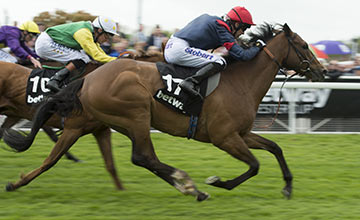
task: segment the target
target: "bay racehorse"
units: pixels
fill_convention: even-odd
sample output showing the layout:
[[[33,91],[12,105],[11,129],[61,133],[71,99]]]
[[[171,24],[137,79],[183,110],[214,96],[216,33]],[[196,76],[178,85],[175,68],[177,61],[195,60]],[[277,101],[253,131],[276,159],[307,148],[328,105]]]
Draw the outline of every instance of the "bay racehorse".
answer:
[[[125,135],[132,141],[132,162],[147,169],[173,186],[184,194],[189,194],[195,196],[199,202],[208,198],[208,194],[197,189],[194,183],[186,172],[161,162],[155,153],[150,134],[150,126],[174,136],[187,137],[189,122],[189,117],[175,112],[152,98],[156,91],[164,86],[155,64],[146,62],[124,59],[105,64],[82,79],[75,81],[59,93],[46,101],[38,110],[34,118],[33,126],[30,134],[24,136],[9,128],[5,133],[4,140],[15,149],[21,151],[28,149],[41,125],[47,121],[53,119],[55,113],[66,117],[62,135],[41,167],[34,170],[23,176],[15,183],[9,183],[5,189],[11,191],[27,184],[42,173],[52,167],[59,159],[83,133],[85,121],[100,122]],[[259,162],[249,149],[262,149],[274,154],[280,166],[285,182],[285,186],[281,192],[289,199],[292,192],[292,176],[280,147],[274,142],[251,132],[256,115],[258,107],[280,69],[285,68],[293,70],[313,81],[323,81],[326,70],[318,61],[310,50],[308,44],[297,34],[291,31],[287,24],[278,27],[266,24],[260,28],[258,33],[251,33],[251,42],[261,38],[268,45],[253,60],[245,62],[241,61],[231,62],[221,74],[220,82],[217,88],[205,99],[194,139],[203,142],[211,143],[249,166],[248,170],[235,178],[225,181],[215,176],[207,178],[206,184],[230,190],[257,174],[259,169]]]
[[[0,84],[2,89],[0,91],[0,114],[7,116],[2,124],[0,128],[0,139],[3,135],[4,129],[9,128],[16,124],[22,119],[26,119],[31,120],[33,115],[35,111],[35,108],[29,106],[25,103],[26,97],[26,91],[27,81],[29,76],[31,72],[34,68],[32,63],[25,65],[21,65],[4,62],[0,62]],[[52,141],[56,142],[58,138],[55,132],[51,127],[45,125],[42,127],[44,131],[49,137]],[[84,75],[90,72],[99,66],[99,64],[93,63],[89,63],[84,70]],[[41,64],[53,67],[61,67],[64,66],[60,63],[52,61],[45,61]],[[80,160],[69,152],[66,152],[65,155],[67,158],[76,162],[79,162]],[[61,128],[61,126],[57,126],[57,128]]]
[[[16,65],[3,62],[0,62],[0,73],[2,77],[0,77],[0,83],[3,89],[0,93],[0,114],[7,116],[2,124],[0,128],[0,139],[2,138],[4,130],[13,126],[23,119],[31,119],[35,110],[34,108],[28,108],[25,103],[18,99],[15,100],[14,97],[20,98],[25,100],[25,91],[27,79],[31,71],[34,67],[31,62],[21,63],[22,66],[27,68],[21,68]],[[150,55],[146,54],[141,54],[135,55],[135,53],[129,53],[125,58],[137,59],[142,61],[155,62],[163,60],[162,54],[154,54]],[[45,125],[43,125],[42,129],[50,138],[54,143],[59,139],[52,127]],[[58,62],[42,60],[41,64],[51,67],[64,67],[64,65]],[[101,65],[93,62],[88,65],[84,71],[84,75],[85,75]],[[69,159],[79,163],[80,160],[69,152],[66,152],[65,156]],[[30,109],[27,111],[21,111],[24,109]]]
[[[0,114],[7,116],[0,129],[0,139],[1,139],[6,128],[10,128],[22,119],[26,119],[31,120],[34,114],[36,109],[30,106],[25,103],[26,98],[26,86],[28,78],[33,68],[32,64],[24,65],[26,66],[10,63],[0,61]],[[110,129],[108,127],[104,127],[101,123],[95,123],[85,120],[82,124],[88,128],[82,130],[84,134],[92,133],[96,139],[104,159],[106,167],[114,181],[116,188],[122,190],[123,188],[120,180],[117,175],[112,156],[111,149]],[[54,119],[45,124],[42,125],[42,128],[46,134],[50,137],[52,141],[57,142],[59,138],[53,130],[53,128],[63,129],[63,124],[60,118],[54,118]],[[161,61],[163,58],[157,55],[155,56],[148,56],[146,55],[134,57],[131,53],[128,58],[155,61]],[[84,74],[85,75],[101,65],[101,64],[90,62],[92,63],[87,64]],[[63,65],[53,61],[42,62],[43,65],[54,66],[58,67]],[[76,161],[80,160],[69,152],[65,151],[66,158]]]
[[[0,130],[0,139],[1,139],[3,135],[4,129],[9,128],[10,128],[16,124],[23,119],[23,118],[18,115],[5,113],[7,116],[1,125]],[[59,139],[56,133],[51,126],[44,125],[42,128],[44,132],[48,135],[51,140],[55,142]],[[0,102],[0,114],[4,114],[5,109],[8,108],[9,100],[11,101],[11,97],[6,97],[10,100],[5,99],[6,95],[5,96],[4,91],[0,94],[4,95]],[[64,67],[64,65],[60,63],[53,61],[44,61],[40,62],[44,65],[52,67]],[[0,63],[0,74],[4,75],[7,79],[8,74],[13,74],[13,72],[11,71],[6,71],[9,68],[5,68],[5,71],[2,71],[1,70],[3,65],[8,65],[5,63]],[[66,152],[65,155],[67,159],[72,160],[76,162],[80,162],[80,160],[69,152]],[[20,65],[28,68],[33,69],[35,68],[31,62],[22,62],[24,63],[20,63]],[[6,88],[10,89],[10,93],[14,88],[7,82],[3,82],[2,85],[5,86],[10,86]],[[17,81],[21,84],[23,78],[23,74],[20,74],[20,79],[16,77],[15,82]],[[17,85],[16,88],[17,90],[19,86],[23,89],[22,85]],[[16,108],[16,104],[11,108]],[[92,67],[88,69],[91,71]],[[17,67],[14,64],[13,67]]]

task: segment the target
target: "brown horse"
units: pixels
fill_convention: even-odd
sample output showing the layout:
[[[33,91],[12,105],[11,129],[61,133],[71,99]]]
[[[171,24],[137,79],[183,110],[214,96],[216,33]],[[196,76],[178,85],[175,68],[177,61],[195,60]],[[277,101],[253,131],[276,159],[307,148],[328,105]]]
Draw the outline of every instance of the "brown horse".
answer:
[[[16,101],[11,97],[19,97],[25,101],[25,91],[27,79],[31,71],[34,67],[31,62],[21,63],[21,65],[27,68],[14,68],[18,66],[18,65],[11,64],[9,67],[5,67],[9,63],[0,62],[0,73],[3,78],[0,77],[0,83],[3,89],[0,95],[3,98],[0,98],[0,113],[7,116],[4,121],[0,128],[0,139],[2,138],[4,130],[13,126],[23,119],[31,120],[34,113],[35,109],[31,108],[31,111],[24,112],[21,110],[30,106],[26,106],[25,102],[20,102]],[[129,53],[126,58],[136,59],[144,61],[152,62],[163,61],[162,53],[160,54],[141,54]],[[59,139],[52,127],[45,125],[44,124],[42,128],[54,143]],[[44,65],[52,67],[64,67],[64,65],[58,62],[54,61],[48,61],[44,60],[41,62],[43,66]],[[84,76],[96,68],[101,65],[100,64],[93,62],[88,65],[84,71]],[[80,160],[69,152],[65,153],[65,157],[78,163]],[[8,96],[8,94],[12,94],[13,90],[19,91],[20,92],[13,95]],[[26,117],[22,116],[25,112]]]
[[[12,64],[4,62],[0,62],[0,84],[2,89],[0,93],[0,114],[7,116],[4,121],[0,128],[0,140],[3,135],[4,129],[9,128],[18,123],[22,119],[26,119],[31,120],[32,117],[35,111],[35,108],[32,108],[25,103],[25,91],[27,83],[27,80],[31,72],[34,67],[32,63],[25,63],[20,66],[16,64]],[[42,128],[52,141],[56,142],[59,139],[55,132],[50,126],[44,125]],[[101,64],[90,62],[86,67],[83,74],[85,75],[97,68]],[[43,61],[42,64],[52,67],[63,67],[64,65],[58,62],[52,61]],[[67,158],[76,162],[79,162],[80,160],[69,152],[64,153]],[[62,128],[58,126],[57,128]]]
[[[20,65],[4,62],[0,62],[0,110],[1,114],[6,115],[11,119],[9,122],[9,126],[15,122],[20,119],[26,119],[31,120],[36,110],[35,108],[28,106],[25,102],[27,80],[32,69]],[[96,139],[104,159],[107,170],[109,171],[117,189],[122,190],[123,187],[115,169],[111,152],[111,132],[109,128],[98,122],[87,121],[88,118],[82,122],[85,128],[81,130],[84,134],[92,133]],[[54,117],[46,123],[42,124],[41,127],[48,126],[49,129],[54,128],[63,128],[63,123],[61,117]],[[85,72],[90,72],[99,66],[98,64],[91,63],[88,64]],[[65,143],[61,140],[57,141],[53,140],[60,145]],[[68,151],[66,150],[61,153],[61,155],[65,154]]]
[[[24,118],[21,118],[21,117],[13,115],[5,114],[7,116],[2,124],[0,128],[0,139],[1,139],[3,135],[4,129],[9,128],[10,128],[16,124]],[[44,125],[42,128],[52,141],[55,142],[59,139],[55,131],[50,126]],[[52,67],[63,67],[64,65],[58,62],[52,61],[41,61],[42,65],[46,65]],[[67,159],[72,160],[76,162],[80,162],[80,160],[69,152],[66,152],[65,155]],[[3,101],[6,99],[0,99],[3,100],[0,104],[0,113],[3,114],[4,109],[8,108],[7,104],[8,103]],[[22,62],[24,63],[19,63],[20,65],[28,68],[33,69],[35,68],[31,62]],[[2,72],[0,69],[0,74],[2,74],[6,76],[8,74],[12,74],[12,72]],[[92,67],[90,67],[88,72],[92,70]],[[1,62],[0,67],[4,64],[2,63]],[[9,83],[5,82],[3,82],[7,85]],[[10,91],[12,89],[11,85],[10,87]],[[16,107],[18,105],[15,105],[15,109]]]
[[[150,126],[172,135],[187,137],[189,117],[175,112],[156,101],[153,97],[156,91],[164,86],[155,64],[130,60],[118,60],[102,66],[91,73],[84,78],[73,83],[42,105],[35,116],[31,133],[27,136],[23,136],[12,130],[7,130],[3,139],[13,148],[19,150],[26,150],[31,144],[41,125],[47,121],[53,119],[52,115],[57,112],[61,115],[70,115],[66,118],[63,134],[42,166],[21,177],[16,183],[9,183],[5,189],[12,191],[28,183],[55,164],[64,152],[70,148],[83,133],[86,126],[82,123],[94,120],[94,124],[100,122],[127,136],[133,143],[132,162],[149,170],[170,184],[183,193],[193,195],[200,201],[207,199],[209,195],[198,190],[186,172],[163,163],[156,156],[150,135]],[[207,179],[208,184],[230,190],[257,174],[259,169],[259,163],[249,149],[262,149],[274,154],[281,168],[285,182],[283,193],[286,197],[290,198],[292,191],[292,175],[288,167],[280,147],[275,143],[251,132],[259,104],[270,87],[273,80],[281,67],[294,70],[313,81],[322,81],[327,70],[321,65],[308,48],[308,44],[285,24],[279,30],[269,25],[264,25],[258,35],[252,34],[252,40],[259,38],[267,42],[267,47],[252,60],[247,62],[238,61],[229,63],[227,69],[222,73],[219,85],[204,101],[202,112],[199,119],[195,139],[199,141],[211,143],[235,158],[244,162],[250,167],[247,171],[234,179],[223,181],[218,177],[211,177]]]

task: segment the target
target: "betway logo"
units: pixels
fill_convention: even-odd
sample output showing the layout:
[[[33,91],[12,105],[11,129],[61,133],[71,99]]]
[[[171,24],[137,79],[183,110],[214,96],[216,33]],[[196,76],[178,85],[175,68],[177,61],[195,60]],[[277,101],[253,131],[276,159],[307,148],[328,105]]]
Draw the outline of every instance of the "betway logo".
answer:
[[[285,88],[282,92],[282,102],[288,102],[292,101],[298,103],[310,103],[316,108],[324,108],[329,98],[331,91],[331,89],[295,89],[293,92],[291,89],[287,89]],[[276,88],[271,88],[267,93],[263,99],[262,102],[264,104],[268,102],[273,102],[277,103],[279,99],[280,93],[280,89]]]
[[[184,104],[180,101],[174,97],[168,95],[163,93],[160,89],[156,95],[157,98],[169,103],[169,104],[178,109],[183,110],[183,106]]]
[[[38,103],[42,101],[44,97],[43,95],[40,95],[36,97],[31,97],[33,96],[29,95],[27,97],[27,103],[30,104],[34,104]]]

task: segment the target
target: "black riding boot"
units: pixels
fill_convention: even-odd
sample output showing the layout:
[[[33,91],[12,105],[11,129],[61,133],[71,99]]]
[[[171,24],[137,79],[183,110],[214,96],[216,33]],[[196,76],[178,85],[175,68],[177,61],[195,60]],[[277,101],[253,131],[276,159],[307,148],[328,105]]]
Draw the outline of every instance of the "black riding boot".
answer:
[[[46,85],[50,90],[54,92],[58,92],[60,90],[60,86],[59,85],[61,81],[63,81],[70,72],[67,68],[64,68],[59,71],[55,73],[56,74],[52,76]]]
[[[193,96],[198,96],[200,95],[199,91],[194,87],[198,85],[203,81],[203,80],[221,71],[225,68],[225,65],[222,65],[218,63],[209,63],[197,71],[194,76],[189,77],[182,81],[179,85],[181,89],[182,89],[189,94]]]

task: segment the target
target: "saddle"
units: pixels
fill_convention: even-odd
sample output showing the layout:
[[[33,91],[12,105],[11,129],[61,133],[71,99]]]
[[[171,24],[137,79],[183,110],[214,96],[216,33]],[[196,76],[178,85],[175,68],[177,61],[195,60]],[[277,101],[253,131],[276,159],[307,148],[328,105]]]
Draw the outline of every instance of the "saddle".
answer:
[[[198,117],[200,115],[203,103],[203,99],[201,97],[197,97],[189,96],[186,92],[182,91],[178,85],[186,78],[195,74],[200,68],[187,67],[161,62],[157,62],[156,65],[159,72],[164,83],[164,88],[159,89],[155,94],[154,97],[156,100],[179,113],[190,116],[194,116]],[[199,87],[201,96],[205,98],[212,93],[217,86],[219,82],[220,76],[220,72],[210,77],[202,82]]]

